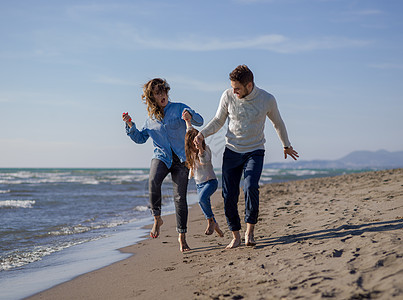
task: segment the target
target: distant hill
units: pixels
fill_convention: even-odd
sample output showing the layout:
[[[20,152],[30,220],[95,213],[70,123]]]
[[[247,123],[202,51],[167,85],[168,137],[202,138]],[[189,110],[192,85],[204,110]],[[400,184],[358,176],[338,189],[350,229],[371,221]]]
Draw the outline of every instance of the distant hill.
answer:
[[[373,169],[380,169],[399,168],[403,167],[403,151],[391,152],[384,150],[377,151],[355,151],[337,160],[322,160],[300,161],[292,162],[290,161],[282,163],[271,163],[263,165],[266,168],[283,168],[281,169],[290,168],[297,168],[301,169],[305,168],[314,169],[326,169],[330,168],[341,169],[362,169],[366,168]]]

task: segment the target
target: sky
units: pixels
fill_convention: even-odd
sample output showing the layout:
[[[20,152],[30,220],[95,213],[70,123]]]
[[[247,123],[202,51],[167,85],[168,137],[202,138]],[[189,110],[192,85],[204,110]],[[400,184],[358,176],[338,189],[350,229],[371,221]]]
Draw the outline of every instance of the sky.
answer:
[[[376,150],[403,151],[403,2],[398,0],[172,0],[54,1],[50,0],[0,0],[0,168],[149,168],[153,147],[151,138],[144,144],[134,144],[126,134],[121,114],[128,111],[140,129],[147,116],[146,107],[141,99],[142,84],[155,77],[165,78],[171,86],[170,101],[185,103],[203,116],[206,124],[215,114],[223,91],[230,87],[229,74],[237,65],[246,64],[254,73],[256,85],[274,95],[294,149],[299,152],[301,160],[323,159],[328,160],[338,159],[356,150]],[[284,161],[282,146],[268,118],[265,129],[266,141],[265,163]],[[225,128],[206,140],[213,151],[213,165],[219,169],[221,163],[225,132]]]

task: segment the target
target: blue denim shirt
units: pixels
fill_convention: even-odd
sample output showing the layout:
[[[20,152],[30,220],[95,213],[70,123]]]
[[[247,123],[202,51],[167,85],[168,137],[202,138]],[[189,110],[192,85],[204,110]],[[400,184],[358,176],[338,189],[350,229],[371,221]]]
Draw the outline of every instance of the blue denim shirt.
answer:
[[[152,119],[148,117],[145,122],[142,129],[138,130],[134,122],[131,128],[127,125],[126,126],[127,135],[136,143],[141,144],[146,142],[150,136],[153,141],[154,149],[153,159],[154,157],[164,162],[169,169],[171,167],[173,158],[172,155],[172,151],[177,155],[182,162],[186,161],[185,144],[186,123],[182,118],[183,111],[187,110],[192,116],[191,123],[196,126],[202,126],[204,121],[201,115],[200,115],[183,103],[170,102],[170,100],[164,109],[164,117],[162,121]]]

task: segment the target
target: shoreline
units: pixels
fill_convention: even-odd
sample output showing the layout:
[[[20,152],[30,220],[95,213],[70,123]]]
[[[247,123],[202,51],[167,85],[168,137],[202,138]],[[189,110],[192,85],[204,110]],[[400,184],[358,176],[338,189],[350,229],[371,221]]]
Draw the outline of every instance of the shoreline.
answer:
[[[269,184],[262,186],[260,190],[260,215],[255,234],[258,246],[252,247],[243,246],[229,250],[224,249],[231,239],[231,235],[226,226],[221,197],[217,191],[212,200],[214,214],[225,235],[222,239],[215,234],[208,236],[204,235],[206,222],[197,203],[192,205],[189,210],[187,241],[192,250],[181,254],[175,228],[175,215],[164,216],[160,237],[156,239],[146,239],[136,244],[120,249],[123,253],[132,253],[130,257],[100,269],[82,275],[26,299],[149,299],[162,297],[166,299],[293,299],[297,297],[304,299],[319,299],[323,298],[350,299],[354,297],[388,299],[403,297],[403,283],[399,279],[403,273],[402,259],[403,255],[402,231],[403,227],[403,169],[395,169]],[[241,217],[243,213],[241,195],[239,206]]]
[[[176,261],[182,259],[186,264],[186,255],[190,253],[195,253],[199,251],[205,251],[209,250],[198,242],[196,242],[199,236],[204,236],[205,222],[204,217],[197,202],[189,205],[188,233],[186,234],[187,241],[192,250],[189,252],[181,253],[179,250],[178,234],[176,231],[176,220],[174,211],[163,216],[164,223],[161,229],[160,237],[153,239],[149,238],[149,232],[153,225],[152,223],[142,226],[140,230],[147,232],[143,236],[139,237],[139,241],[128,246],[117,249],[122,255],[128,254],[129,256],[113,263],[77,276],[67,281],[62,282],[47,289],[26,297],[23,299],[108,299],[112,299],[117,296],[113,294],[107,296],[103,292],[99,294],[95,291],[91,291],[91,295],[74,296],[71,295],[71,289],[70,284],[74,284],[74,290],[82,288],[86,290],[87,280],[91,280],[93,274],[101,273],[103,283],[96,283],[102,285],[114,282],[114,271],[107,271],[108,268],[120,270],[125,267],[130,259],[130,266],[135,265],[137,268],[127,271],[136,277],[136,282],[141,286],[149,283],[152,277],[147,275],[148,272],[153,272],[156,270],[150,269],[147,258],[153,257],[153,265],[158,262],[165,264],[165,259],[172,259],[172,265],[176,265]],[[176,278],[171,282],[168,278],[164,278],[163,282],[158,283],[159,288],[153,292],[152,298],[160,296],[160,291],[162,285],[164,289],[177,284]],[[204,231],[197,233],[189,228],[189,224],[196,222],[199,228],[201,225]],[[218,195],[221,190],[217,190],[212,199],[213,212],[216,208],[214,204],[219,201]],[[168,272],[177,269],[173,266],[168,266],[163,269]],[[214,234],[212,235],[218,242],[223,239]],[[75,282],[85,280],[77,287]],[[161,250],[165,256],[160,258]],[[128,298],[136,297],[141,295],[133,295]],[[222,221],[221,226],[227,227]],[[194,244],[199,244],[195,248]],[[141,272],[137,273],[138,268]]]
[[[118,251],[117,246],[124,247],[130,244],[137,243],[144,239],[146,232],[144,226],[153,220],[144,220],[130,224],[126,224],[125,229],[108,237],[95,240],[75,245],[52,254],[21,268],[17,268],[5,271],[0,279],[0,292],[3,298],[1,299],[20,299],[53,287],[73,279],[79,276],[128,258],[129,254]],[[130,238],[131,243],[126,240]]]
[[[132,255],[119,250],[128,246],[136,244],[148,238],[149,229],[153,223],[153,219],[150,213],[149,216],[121,226],[111,235],[63,249],[63,250],[52,254],[22,267],[5,271],[0,278],[0,293],[4,299],[22,299],[50,289],[80,276],[105,267],[130,257]],[[169,205],[164,206],[163,218],[167,217],[175,214],[173,203]],[[188,200],[189,206],[197,204],[197,195],[194,193],[188,193]]]

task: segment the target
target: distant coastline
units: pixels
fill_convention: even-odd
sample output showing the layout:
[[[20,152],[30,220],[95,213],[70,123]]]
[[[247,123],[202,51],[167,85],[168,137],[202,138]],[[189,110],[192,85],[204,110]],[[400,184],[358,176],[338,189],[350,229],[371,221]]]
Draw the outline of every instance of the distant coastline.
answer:
[[[355,151],[337,160],[315,160],[303,161],[305,160],[294,161],[270,163],[264,165],[264,168],[283,169],[356,169],[361,169],[376,170],[398,168],[403,168],[403,151],[390,152],[385,150],[379,150],[377,151]]]

